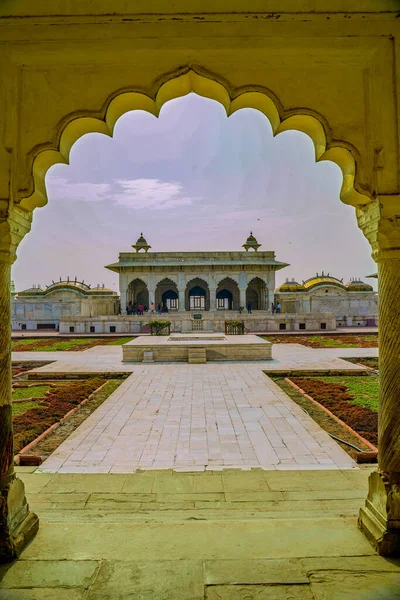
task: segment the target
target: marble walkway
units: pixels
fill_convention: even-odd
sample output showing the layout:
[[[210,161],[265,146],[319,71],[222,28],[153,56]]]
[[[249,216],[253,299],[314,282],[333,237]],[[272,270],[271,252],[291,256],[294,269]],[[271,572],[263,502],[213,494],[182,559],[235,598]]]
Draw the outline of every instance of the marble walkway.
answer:
[[[205,365],[171,364],[135,365],[129,378],[41,465],[41,472],[80,473],[131,473],[138,469],[173,469],[177,471],[219,470],[224,468],[303,469],[340,469],[357,468],[351,458],[263,372],[266,363],[210,363]]]
[[[260,362],[232,362],[191,365],[184,363],[157,363],[153,364],[121,363],[122,348],[113,346],[100,346],[81,352],[14,352],[13,360],[55,361],[34,370],[45,375],[68,373],[127,373],[130,377],[40,466],[42,472],[79,473],[131,473],[139,469],[173,469],[177,471],[194,471],[260,467],[264,469],[340,469],[357,468],[351,458],[264,373],[271,371],[296,371],[363,370],[342,358],[354,356],[377,356],[378,349],[311,349],[298,344],[282,344],[273,346],[273,360]]]

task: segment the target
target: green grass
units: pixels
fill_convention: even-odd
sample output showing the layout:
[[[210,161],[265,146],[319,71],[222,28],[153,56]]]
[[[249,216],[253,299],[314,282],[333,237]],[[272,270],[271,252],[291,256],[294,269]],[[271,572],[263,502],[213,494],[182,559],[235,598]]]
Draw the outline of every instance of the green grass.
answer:
[[[352,403],[361,406],[367,407],[376,412],[378,411],[379,380],[379,376],[361,376],[341,377],[315,377],[314,380],[321,380],[328,383],[339,383],[345,386],[353,397]]]
[[[126,337],[122,338],[118,338],[120,339],[113,340],[107,343],[107,346],[117,346],[122,345],[131,341],[136,338],[134,337]]]
[[[12,416],[16,415],[21,414],[28,410],[28,409],[35,408],[39,406],[41,406],[36,402],[38,401],[35,401],[31,402],[26,402],[14,404],[12,406]]]
[[[12,395],[12,400],[21,400],[27,398],[39,398],[44,396],[47,391],[51,389],[49,385],[39,385],[34,387],[24,388],[15,388]]]
[[[96,345],[119,346],[132,340],[134,337],[113,339],[109,341],[105,338],[71,338],[66,340],[48,339],[48,344],[43,344],[44,338],[28,338],[12,341],[12,350],[17,351],[23,351],[26,346],[28,351],[39,352],[64,351],[74,350],[82,346],[95,347]],[[35,348],[35,344],[39,345]]]

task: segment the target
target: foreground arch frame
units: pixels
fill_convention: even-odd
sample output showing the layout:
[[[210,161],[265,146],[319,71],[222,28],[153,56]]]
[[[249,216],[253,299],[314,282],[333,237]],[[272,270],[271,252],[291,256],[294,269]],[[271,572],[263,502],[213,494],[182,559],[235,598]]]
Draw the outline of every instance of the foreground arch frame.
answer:
[[[277,1],[233,0],[229,14],[222,0],[199,4],[177,0],[172,4],[154,0],[151,7],[141,0],[134,3],[114,0],[112,17],[101,2],[66,3],[62,0],[43,1],[38,8],[29,0],[9,1],[0,5],[0,48],[4,50],[0,67],[0,305],[0,446],[1,532],[0,555],[4,560],[15,556],[37,529],[37,520],[26,505],[23,486],[13,472],[11,413],[10,300],[10,264],[15,260],[18,244],[30,228],[33,208],[46,204],[45,175],[52,164],[67,162],[74,142],[86,133],[97,131],[110,136],[119,117],[131,109],[143,109],[157,116],[164,102],[191,92],[219,101],[229,115],[247,106],[265,113],[275,134],[294,128],[308,134],[314,143],[316,160],[331,160],[341,167],[343,178],[340,200],[355,207],[358,222],[379,265],[381,390],[380,395],[379,469],[371,477],[367,503],[360,516],[360,525],[382,554],[400,554],[400,432],[399,397],[400,316],[398,310],[398,292],[400,288],[400,157],[399,128],[400,66],[400,25],[396,0],[364,0],[362,10],[356,1],[340,13],[334,0],[301,0],[295,10]]]

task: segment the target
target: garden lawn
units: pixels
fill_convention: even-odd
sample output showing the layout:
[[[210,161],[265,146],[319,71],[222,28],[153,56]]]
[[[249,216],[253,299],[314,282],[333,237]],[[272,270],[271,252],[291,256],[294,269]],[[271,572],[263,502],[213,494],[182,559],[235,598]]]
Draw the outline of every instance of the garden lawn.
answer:
[[[37,385],[39,386],[23,387],[21,388],[17,387],[13,389],[12,398],[13,400],[17,400],[35,398],[40,398],[44,397],[46,392],[51,389],[51,385]]]
[[[119,338],[112,337],[114,338],[73,338],[69,339],[45,338],[30,338],[15,340],[12,341],[12,351],[41,351],[45,352],[49,351],[82,351],[100,345],[121,345],[134,339],[133,337]]]
[[[28,402],[14,403],[12,405],[12,414],[13,416],[22,414],[23,413],[29,409],[31,409],[35,408],[39,406],[38,401],[32,401]]]

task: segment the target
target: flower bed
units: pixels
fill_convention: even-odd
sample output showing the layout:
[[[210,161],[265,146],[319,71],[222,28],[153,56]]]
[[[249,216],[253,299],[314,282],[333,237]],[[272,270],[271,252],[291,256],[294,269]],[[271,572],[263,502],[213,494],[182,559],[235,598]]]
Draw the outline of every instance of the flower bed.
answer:
[[[337,378],[328,378],[320,379],[291,377],[290,380],[298,386],[307,394],[326,408],[364,438],[376,446],[378,441],[378,412],[372,408],[373,404],[370,402],[363,402],[357,396],[353,390],[352,394],[349,387]],[[352,381],[363,378],[352,377]],[[354,384],[361,383],[354,381]]]
[[[44,396],[36,400],[37,404],[34,408],[29,408],[21,414],[17,414],[13,417],[14,439],[14,450],[16,454],[24,447],[52,425],[60,421],[64,416],[92,394],[96,390],[105,383],[105,379],[98,377],[94,377],[83,381],[76,381],[53,386],[45,392]]]

